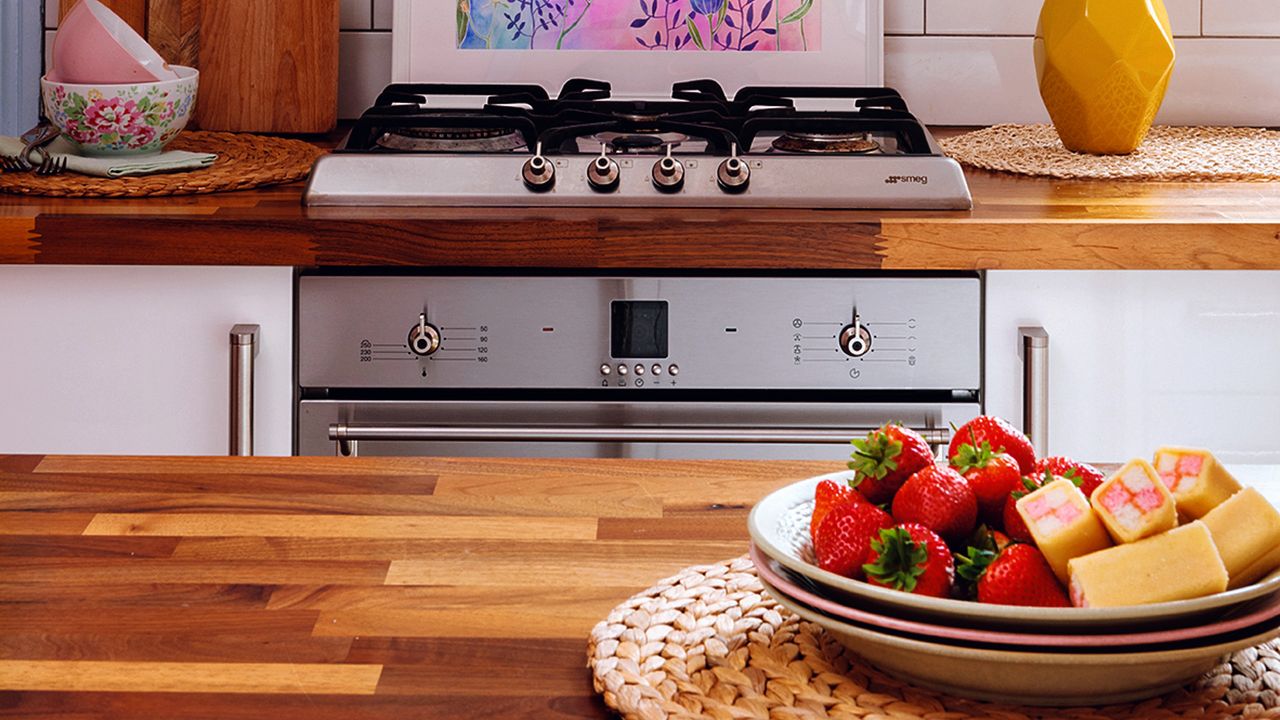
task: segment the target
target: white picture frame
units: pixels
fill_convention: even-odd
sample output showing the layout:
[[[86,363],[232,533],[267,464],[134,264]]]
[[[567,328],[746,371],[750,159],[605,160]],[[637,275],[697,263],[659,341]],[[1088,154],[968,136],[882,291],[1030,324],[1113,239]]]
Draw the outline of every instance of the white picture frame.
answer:
[[[583,77],[611,82],[615,97],[652,99],[669,98],[672,82],[709,77],[719,82],[730,95],[740,87],[752,85],[807,86],[878,86],[883,84],[883,0],[820,0],[815,9],[822,13],[820,49],[806,52],[701,52],[473,49],[458,49],[454,15],[458,0],[394,0],[392,82],[529,83],[545,86],[552,95],[568,78]]]

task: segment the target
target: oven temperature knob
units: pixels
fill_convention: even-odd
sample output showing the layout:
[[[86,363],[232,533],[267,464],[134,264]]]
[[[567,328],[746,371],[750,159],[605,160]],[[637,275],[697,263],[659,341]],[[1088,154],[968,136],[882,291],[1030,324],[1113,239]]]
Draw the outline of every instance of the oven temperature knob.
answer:
[[[852,357],[862,357],[870,351],[872,342],[871,334],[855,315],[854,322],[841,330],[838,337],[840,348],[844,353]]]
[[[522,178],[525,185],[529,190],[536,192],[547,192],[555,185],[555,172],[554,165],[543,156],[541,143],[537,143],[535,155],[524,163],[522,170]]]
[[[652,171],[652,179],[655,188],[664,193],[676,193],[683,187],[685,172],[683,163],[672,156],[672,145],[668,143],[666,156],[655,162]]]
[[[602,143],[601,155],[595,158],[587,168],[587,177],[590,187],[597,192],[613,192],[618,188],[620,173],[618,163],[607,155],[607,147]]]
[[[731,156],[720,163],[717,170],[717,180],[720,187],[725,193],[741,193],[747,189],[750,179],[750,170],[746,162],[737,157],[737,150],[736,145],[732,149]]]
[[[440,347],[441,336],[439,330],[433,325],[426,322],[425,313],[419,316],[419,323],[412,327],[408,336],[409,349],[416,355],[425,357],[434,354]]]

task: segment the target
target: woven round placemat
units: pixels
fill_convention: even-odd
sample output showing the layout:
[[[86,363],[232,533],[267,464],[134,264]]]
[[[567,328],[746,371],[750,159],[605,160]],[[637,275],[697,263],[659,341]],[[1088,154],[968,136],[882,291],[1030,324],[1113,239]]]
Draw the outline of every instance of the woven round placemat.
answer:
[[[592,630],[587,651],[595,688],[610,707],[629,720],[713,718],[717,720],[849,718],[913,720],[1047,720],[1054,717],[1075,720],[1123,720],[1191,718],[1280,718],[1280,639],[1231,655],[1193,686],[1143,702],[1097,708],[1035,708],[993,704],[952,697],[908,685],[872,668],[813,623],[808,623],[777,605],[764,591],[748,558],[742,557],[710,565],[690,567],[623,602]]]
[[[1004,124],[940,140],[941,145],[948,155],[965,165],[986,170],[1065,179],[1092,179],[1156,181],[1280,181],[1280,131],[1222,127],[1153,127],[1141,147],[1130,155],[1091,155],[1071,152],[1065,148],[1052,125],[1020,125]]]
[[[165,149],[216,153],[218,158],[210,167],[195,170],[111,179],[68,172],[57,176],[40,176],[33,173],[0,173],[0,192],[38,196],[100,198],[133,198],[203,194],[247,189],[295,181],[307,177],[315,160],[326,151],[304,141],[250,134],[197,131],[184,131]]]

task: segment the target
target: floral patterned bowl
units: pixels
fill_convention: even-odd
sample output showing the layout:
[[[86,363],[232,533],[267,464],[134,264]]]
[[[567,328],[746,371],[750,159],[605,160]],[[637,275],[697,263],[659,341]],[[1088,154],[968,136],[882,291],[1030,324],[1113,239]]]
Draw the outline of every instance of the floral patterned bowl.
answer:
[[[41,79],[43,105],[46,117],[86,156],[146,155],[160,152],[187,124],[194,108],[198,84],[198,71],[191,67],[171,66],[179,77],[174,80],[128,84],[80,84],[56,82],[46,77]]]

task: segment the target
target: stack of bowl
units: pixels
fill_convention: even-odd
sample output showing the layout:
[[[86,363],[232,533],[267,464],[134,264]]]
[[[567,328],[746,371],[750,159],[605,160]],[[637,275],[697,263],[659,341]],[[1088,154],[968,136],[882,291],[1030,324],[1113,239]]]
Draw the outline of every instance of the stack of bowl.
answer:
[[[44,115],[81,154],[93,156],[145,155],[160,152],[189,122],[195,103],[199,73],[194,68],[168,65],[134,29],[98,0],[80,0],[61,21],[52,48],[52,68],[41,80]]]
[[[797,482],[772,493],[756,505],[749,518],[753,560],[765,589],[785,608],[818,625],[868,662],[905,681],[962,697],[1030,705],[1100,705],[1151,697],[1195,681],[1225,654],[1261,643],[1280,634],[1280,570],[1252,585],[1199,599],[1117,608],[1031,608],[919,596],[843,577],[820,569],[813,560],[809,529],[815,487],[823,478],[845,482],[853,474],[841,472]]]

